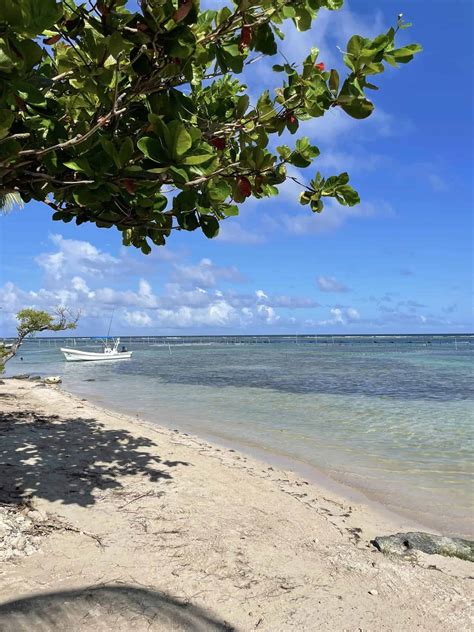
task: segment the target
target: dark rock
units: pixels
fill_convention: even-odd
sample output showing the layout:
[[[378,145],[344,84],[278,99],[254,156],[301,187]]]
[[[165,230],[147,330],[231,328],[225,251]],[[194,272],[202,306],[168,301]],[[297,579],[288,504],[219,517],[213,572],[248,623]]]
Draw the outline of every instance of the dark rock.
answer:
[[[20,374],[16,375],[14,375],[13,374],[12,379],[22,380],[26,380],[30,378],[30,374]]]
[[[87,382],[92,382],[96,381],[95,379],[91,378],[83,380]]]
[[[377,536],[371,543],[380,551],[385,554],[393,554],[402,555],[414,550],[418,550],[430,554],[437,554],[450,557],[456,557],[470,561],[474,561],[474,541],[466,540],[461,538],[440,536],[422,532],[409,532],[405,533],[399,533],[388,536]]]
[[[29,379],[31,381],[39,381],[41,380],[41,376],[37,375],[32,375],[34,376],[30,376]]]

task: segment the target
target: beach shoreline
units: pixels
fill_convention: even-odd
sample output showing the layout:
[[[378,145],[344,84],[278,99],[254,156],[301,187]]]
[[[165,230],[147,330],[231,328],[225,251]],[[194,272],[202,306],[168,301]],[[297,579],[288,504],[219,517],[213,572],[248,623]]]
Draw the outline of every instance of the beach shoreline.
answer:
[[[72,390],[62,387],[62,392],[76,399],[85,398],[91,405],[96,406],[99,410],[112,411],[143,424],[150,424],[152,428],[160,428],[179,432],[193,437],[196,441],[203,440],[215,446],[239,452],[259,462],[262,467],[270,465],[277,469],[291,471],[297,476],[301,477],[330,494],[338,498],[341,502],[365,505],[375,513],[385,518],[387,522],[402,529],[409,525],[411,529],[421,530],[453,537],[474,537],[474,527],[471,523],[471,532],[449,528],[433,519],[432,515],[423,511],[422,505],[418,505],[416,510],[409,506],[392,506],[383,492],[376,492],[355,479],[354,474],[336,478],[322,466],[302,460],[296,456],[281,452],[277,452],[274,448],[247,442],[235,437],[230,438],[200,429],[196,434],[184,425],[181,419],[175,417],[172,425],[166,423],[166,414],[161,411],[153,418],[145,413],[134,415],[131,410],[124,410],[119,406],[111,406],[109,402],[100,401],[96,394],[92,395],[86,392],[76,393]]]
[[[71,393],[36,382],[8,379],[0,386],[2,419],[8,423],[8,432],[2,435],[4,474],[8,471],[11,491],[29,501],[24,515],[53,516],[63,528],[53,529],[35,542],[31,555],[15,557],[4,563],[0,575],[0,601],[4,602],[40,592],[123,583],[173,595],[173,599],[215,614],[220,626],[201,629],[272,630],[371,630],[433,629],[468,630],[468,577],[472,573],[470,562],[416,553],[408,559],[390,559],[377,552],[369,543],[374,536],[419,529],[419,525],[405,517],[381,511],[361,498],[348,499],[316,482],[286,469],[280,469],[237,451],[176,430],[99,407]],[[142,611],[142,623],[133,629],[187,629],[150,623]],[[111,629],[97,620],[80,629]],[[114,624],[115,629],[131,629],[129,618]]]
[[[291,471],[295,476],[303,478],[328,494],[337,498],[342,502],[350,504],[363,504],[370,508],[375,513],[386,519],[395,528],[398,524],[400,529],[406,528],[408,524],[411,529],[423,530],[435,533],[442,533],[437,526],[423,522],[416,514],[407,509],[405,513],[391,508],[384,503],[383,497],[372,497],[369,490],[351,485],[348,477],[344,482],[334,479],[321,467],[304,462],[293,456],[277,452],[270,448],[266,449],[262,446],[252,445],[234,438],[230,439],[206,432],[202,432],[198,434],[188,433],[186,428],[181,427],[180,421],[174,423],[173,427],[166,425],[165,420],[161,419],[162,413],[156,421],[146,416],[133,417],[130,412],[124,412],[119,409],[109,407],[97,401],[93,397],[86,400],[100,411],[110,411],[134,420],[139,424],[174,432],[177,430],[196,441],[204,441],[216,447],[239,453],[257,461],[263,469],[269,465],[279,470]],[[62,389],[62,392],[76,399],[82,398],[68,390]],[[443,535],[458,535],[457,533]]]

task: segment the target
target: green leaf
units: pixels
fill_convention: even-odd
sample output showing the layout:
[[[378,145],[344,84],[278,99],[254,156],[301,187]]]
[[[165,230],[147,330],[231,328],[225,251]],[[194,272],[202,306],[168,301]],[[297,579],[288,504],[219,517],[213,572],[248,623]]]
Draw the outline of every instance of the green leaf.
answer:
[[[160,141],[155,138],[149,137],[142,137],[137,143],[138,149],[148,158],[156,162],[163,163],[169,163],[169,157],[167,152],[162,145]]]
[[[344,0],[326,0],[326,5],[329,10],[338,10],[343,6]]]
[[[0,14],[3,20],[9,24],[18,32],[33,37],[52,27],[62,14],[62,9],[61,4],[57,4],[55,0],[0,0]]]
[[[330,73],[329,84],[330,89],[336,94],[339,88],[339,76],[338,72],[334,69],[331,69]]]
[[[274,55],[277,51],[277,47],[274,36],[270,26],[267,24],[263,24],[253,28],[252,43],[254,49],[267,55]]]
[[[395,58],[402,57],[412,56],[417,53],[421,52],[423,49],[421,45],[417,44],[411,44],[413,45],[408,45],[404,47],[396,49],[392,49],[390,52]]]
[[[119,160],[122,167],[126,166],[131,159],[133,155],[134,149],[133,140],[129,137],[125,137],[120,148],[119,153]]]
[[[305,191],[300,194],[299,200],[302,205],[306,205],[310,202],[311,198],[311,192],[309,191]]]
[[[21,145],[17,140],[13,139],[5,139],[0,145],[0,159],[7,164],[11,161],[15,159],[18,153],[21,149]]]
[[[92,177],[94,173],[87,159],[83,157],[78,157],[73,160],[68,161],[63,163],[65,167],[75,171],[83,172]]]
[[[46,107],[47,103],[44,93],[29,82],[22,80],[16,80],[11,84],[19,97],[27,103],[35,106],[42,107]]]
[[[304,31],[309,30],[311,26],[312,18],[310,12],[303,7],[295,7],[295,13],[294,22],[299,32],[300,31]]]
[[[313,212],[317,213],[321,213],[323,209],[323,203],[319,197],[318,196],[314,197],[313,195],[313,197],[310,201],[310,207]]]
[[[109,39],[108,45],[108,49],[111,55],[116,59],[120,58],[119,57],[126,48],[126,44],[124,39],[118,31],[114,31],[111,35]]]
[[[310,165],[312,161],[308,158],[304,157],[301,153],[297,152],[292,152],[288,161],[291,164],[295,166],[300,168],[304,168]]]
[[[7,132],[14,120],[14,113],[10,110],[4,109],[0,109],[0,132]]]
[[[31,40],[24,40],[17,43],[16,47],[22,56],[25,70],[29,71],[36,65],[40,62],[43,56],[43,49],[35,42]]]
[[[167,126],[170,137],[168,148],[172,157],[177,161],[192,147],[192,138],[186,129],[186,128],[180,121],[174,120]]]
[[[208,195],[211,202],[216,203],[223,202],[226,198],[230,196],[232,192],[231,186],[224,180],[220,180],[211,183],[208,190]]]
[[[239,210],[237,205],[227,204],[225,205],[221,205],[220,208],[221,212],[227,217],[234,216],[238,216],[239,214]]]
[[[213,238],[217,236],[219,232],[219,224],[218,220],[214,217],[210,215],[201,215],[200,220],[200,224],[202,232],[209,238]]]
[[[236,106],[235,111],[236,118],[242,118],[247,110],[249,105],[249,96],[247,95],[243,95],[238,98]]]
[[[176,218],[180,227],[185,230],[190,231],[196,230],[200,224],[195,212],[186,212],[188,213],[178,212],[176,214]]]
[[[289,146],[283,145],[284,146],[279,146],[276,148],[279,154],[282,159],[287,160],[291,154],[291,150]]]
[[[105,137],[101,135],[100,140],[101,144],[104,150],[113,160],[116,166],[120,169],[121,165],[119,158],[118,153],[113,142]]]
[[[180,161],[181,164],[188,165],[197,165],[202,164],[208,162],[213,159],[216,155],[209,153],[204,154],[198,154],[194,155],[192,154],[187,156]]]
[[[161,213],[166,207],[168,203],[167,199],[164,195],[160,194],[156,194],[153,199],[153,208],[154,212],[159,212]]]
[[[348,206],[354,206],[360,202],[360,198],[358,194],[350,185],[345,185],[337,188],[335,197],[340,204]]]
[[[374,107],[372,103],[365,98],[355,97],[351,99],[348,98],[340,101],[340,105],[343,110],[352,117],[358,119],[364,119],[371,115],[373,111]]]
[[[147,242],[146,240],[143,240],[141,247],[141,250],[143,254],[147,255],[151,253],[151,248]]]

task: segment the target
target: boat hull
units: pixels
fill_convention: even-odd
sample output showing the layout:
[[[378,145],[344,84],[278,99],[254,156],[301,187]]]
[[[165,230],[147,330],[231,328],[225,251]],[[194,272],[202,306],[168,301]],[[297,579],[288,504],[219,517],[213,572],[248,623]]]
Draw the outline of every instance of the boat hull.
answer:
[[[65,357],[66,361],[72,362],[95,361],[114,361],[130,359],[132,355],[132,351],[113,353],[106,353],[86,352],[81,350],[65,348],[60,348]]]

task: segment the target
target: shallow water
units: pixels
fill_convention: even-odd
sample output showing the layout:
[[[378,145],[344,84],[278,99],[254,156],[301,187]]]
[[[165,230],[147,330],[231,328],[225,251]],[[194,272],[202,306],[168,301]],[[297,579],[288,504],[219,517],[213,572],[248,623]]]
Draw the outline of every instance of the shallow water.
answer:
[[[167,345],[154,346],[145,340],[126,340],[127,347],[134,349],[133,360],[113,363],[65,363],[58,348],[64,343],[34,340],[22,346],[22,361],[16,359],[9,364],[9,373],[22,372],[62,375],[65,388],[101,404],[191,432],[270,451],[323,470],[333,479],[360,489],[395,510],[417,518],[420,522],[446,532],[473,535],[472,447],[474,339],[469,337],[445,338],[399,337],[356,338],[298,344],[287,339],[265,339],[268,343],[212,344],[180,344],[184,339],[175,338]]]

